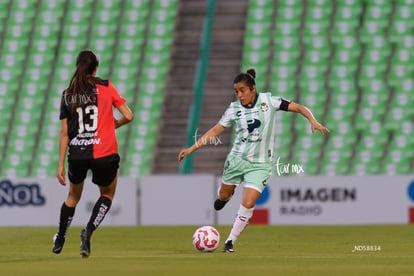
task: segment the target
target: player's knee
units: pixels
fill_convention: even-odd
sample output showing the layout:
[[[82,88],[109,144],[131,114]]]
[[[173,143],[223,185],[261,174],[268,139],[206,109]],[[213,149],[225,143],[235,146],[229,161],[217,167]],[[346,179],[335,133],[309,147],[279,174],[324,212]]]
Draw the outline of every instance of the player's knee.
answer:
[[[104,197],[105,197],[112,201],[114,197],[114,193],[109,194],[105,193],[102,193],[101,196]]]
[[[242,205],[244,207],[248,209],[254,208],[255,204],[255,202],[256,201],[252,200],[246,199],[248,200],[243,200]]]
[[[115,186],[110,186],[106,187],[100,187],[100,195],[107,198],[111,200],[113,200],[115,193]]]
[[[80,196],[73,196],[69,195],[65,201],[66,206],[71,207],[75,207],[78,203],[80,200]]]
[[[81,197],[82,194],[80,193],[74,192],[70,192],[68,196],[66,201],[74,205],[75,205],[80,201]]]

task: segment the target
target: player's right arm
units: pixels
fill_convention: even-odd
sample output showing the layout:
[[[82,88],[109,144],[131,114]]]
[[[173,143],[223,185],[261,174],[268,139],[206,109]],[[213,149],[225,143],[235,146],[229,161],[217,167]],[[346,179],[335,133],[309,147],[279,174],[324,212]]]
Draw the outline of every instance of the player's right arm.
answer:
[[[61,120],[61,126],[59,142],[59,155],[58,162],[57,177],[59,181],[60,184],[64,186],[66,185],[66,177],[64,164],[68,145],[69,138],[68,135],[68,125],[67,118],[65,118]]]
[[[207,131],[204,135],[195,142],[191,147],[181,150],[179,154],[178,155],[178,161],[181,162],[185,156],[190,154],[196,150],[206,145],[211,141],[213,140],[213,137],[215,137],[221,134],[225,129],[225,127],[219,123]]]

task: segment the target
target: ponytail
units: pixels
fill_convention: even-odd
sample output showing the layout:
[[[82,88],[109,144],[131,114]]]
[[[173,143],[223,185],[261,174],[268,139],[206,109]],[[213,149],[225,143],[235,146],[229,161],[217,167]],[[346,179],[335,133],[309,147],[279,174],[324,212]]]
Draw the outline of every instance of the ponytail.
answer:
[[[254,87],[256,84],[255,80],[256,76],[256,72],[255,69],[251,68],[247,70],[246,73],[241,73],[236,76],[234,80],[234,83],[238,83],[243,81],[248,85],[250,89],[253,89],[253,85]]]
[[[99,65],[99,61],[95,53],[89,50],[84,50],[79,53],[76,62],[76,69],[71,79],[69,86],[66,90],[66,95],[71,95],[72,99],[71,107],[71,111],[73,112],[81,105],[81,101],[75,100],[81,97],[79,96],[90,94],[94,88],[95,84],[93,80],[93,75]]]

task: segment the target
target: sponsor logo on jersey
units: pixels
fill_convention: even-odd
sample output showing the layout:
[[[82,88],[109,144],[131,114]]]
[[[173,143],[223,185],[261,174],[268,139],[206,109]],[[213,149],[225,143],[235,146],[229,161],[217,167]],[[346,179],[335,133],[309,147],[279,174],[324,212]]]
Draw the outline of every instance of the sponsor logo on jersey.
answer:
[[[249,120],[247,121],[248,127],[248,132],[251,133],[256,129],[260,127],[261,125],[261,124],[260,120],[256,119],[251,119],[253,120]]]
[[[70,141],[69,145],[72,146],[83,146],[94,145],[101,144],[101,138],[94,138],[86,139],[75,137]]]

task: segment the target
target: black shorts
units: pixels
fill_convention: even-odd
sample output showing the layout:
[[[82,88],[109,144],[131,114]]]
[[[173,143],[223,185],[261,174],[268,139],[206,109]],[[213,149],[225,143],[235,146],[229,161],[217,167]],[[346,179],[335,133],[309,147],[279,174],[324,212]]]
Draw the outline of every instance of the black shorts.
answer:
[[[84,181],[87,175],[87,171],[90,169],[92,172],[92,182],[100,186],[106,186],[110,185],[116,176],[119,166],[120,158],[118,154],[115,154],[104,157],[95,159],[79,160],[68,160],[68,176],[71,183],[75,184],[79,184]]]

